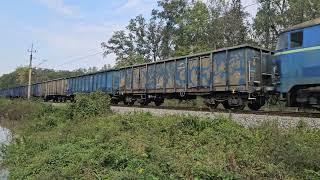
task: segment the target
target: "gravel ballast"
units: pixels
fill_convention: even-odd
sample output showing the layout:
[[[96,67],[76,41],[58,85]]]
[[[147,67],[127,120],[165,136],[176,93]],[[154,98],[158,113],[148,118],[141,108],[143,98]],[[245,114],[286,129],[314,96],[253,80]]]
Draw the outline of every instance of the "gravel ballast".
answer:
[[[313,128],[320,128],[320,118],[308,118],[300,117],[278,116],[263,115],[247,114],[232,113],[210,112],[188,111],[183,110],[179,110],[157,109],[146,108],[124,107],[118,107],[112,106],[111,109],[115,112],[125,114],[136,112],[148,112],[155,116],[178,115],[187,115],[203,117],[208,117],[212,118],[221,117],[228,117],[240,124],[246,127],[253,127],[261,124],[267,122],[272,122],[276,121],[281,127],[285,128],[290,127],[294,127],[298,125],[300,121],[303,121]]]

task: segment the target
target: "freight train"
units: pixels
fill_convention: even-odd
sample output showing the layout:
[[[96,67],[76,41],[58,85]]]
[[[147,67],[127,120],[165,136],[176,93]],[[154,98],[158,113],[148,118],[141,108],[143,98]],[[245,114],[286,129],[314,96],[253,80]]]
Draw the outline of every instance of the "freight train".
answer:
[[[280,35],[277,50],[273,52],[265,49],[249,45],[244,45],[222,49],[150,63],[115,69],[80,76],[57,79],[38,83],[32,85],[32,96],[42,98],[46,101],[52,100],[58,102],[73,100],[77,93],[88,93],[101,90],[110,96],[113,104],[123,103],[127,105],[132,105],[137,102],[144,106],[148,105],[153,102],[156,106],[160,106],[167,99],[176,99],[185,100],[200,97],[204,98],[206,105],[211,108],[216,108],[220,103],[227,109],[243,109],[246,105],[252,110],[259,110],[272,95],[286,102],[288,106],[319,106],[320,100],[320,19],[316,19],[295,26],[283,31]],[[12,88],[0,89],[0,96],[15,98],[27,96],[27,86],[21,86]]]

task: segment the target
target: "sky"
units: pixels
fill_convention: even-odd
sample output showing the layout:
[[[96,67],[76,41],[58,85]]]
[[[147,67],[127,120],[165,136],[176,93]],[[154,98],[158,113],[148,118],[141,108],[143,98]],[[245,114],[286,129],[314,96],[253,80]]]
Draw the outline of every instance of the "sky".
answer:
[[[100,44],[110,38],[114,31],[121,30],[127,25],[129,20],[140,14],[149,17],[151,10],[157,7],[157,0],[96,0],[92,1],[88,0],[13,0],[1,2],[0,11],[0,75],[12,72],[17,66],[25,66],[29,64],[29,53],[28,51],[33,43],[37,51],[34,55],[33,66],[39,68],[44,68],[64,70],[72,70],[82,68],[86,68],[94,66],[101,67],[105,64],[115,65],[114,55],[108,55],[104,59],[100,53],[102,51]],[[248,12],[254,17],[257,9],[257,5],[247,7]],[[242,0],[244,6],[254,4],[257,0]]]

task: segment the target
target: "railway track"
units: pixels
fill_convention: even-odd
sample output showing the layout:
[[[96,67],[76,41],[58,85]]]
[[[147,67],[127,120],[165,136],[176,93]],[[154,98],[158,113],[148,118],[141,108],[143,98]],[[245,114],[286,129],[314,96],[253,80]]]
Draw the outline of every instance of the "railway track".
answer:
[[[190,112],[194,111],[201,112],[222,113],[243,114],[250,115],[254,115],[275,116],[285,117],[306,118],[320,118],[320,111],[319,113],[313,112],[303,112],[283,111],[266,111],[260,110],[260,111],[240,110],[233,110],[217,109],[211,110],[208,108],[187,107],[164,106],[158,106],[160,107],[154,106],[143,106],[135,105],[131,106],[123,105],[113,105],[111,106],[118,107],[147,109],[154,109],[169,110],[173,110],[190,111]]]

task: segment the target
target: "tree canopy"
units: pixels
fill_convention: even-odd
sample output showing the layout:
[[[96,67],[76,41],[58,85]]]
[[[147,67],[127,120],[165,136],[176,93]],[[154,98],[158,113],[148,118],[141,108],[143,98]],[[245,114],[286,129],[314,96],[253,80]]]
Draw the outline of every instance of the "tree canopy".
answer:
[[[108,41],[101,43],[106,55],[112,53],[116,54],[116,61],[118,67],[136,64],[140,63],[156,61],[170,57],[183,55],[248,43],[271,49],[275,48],[276,42],[280,31],[285,28],[320,16],[320,1],[316,0],[257,0],[258,7],[258,11],[255,17],[251,17],[246,8],[242,5],[241,0],[209,0],[205,1],[197,0],[158,0],[158,7],[151,12],[151,17],[149,20],[140,15],[135,18],[131,19],[128,25],[124,30],[116,31]]]
[[[32,73],[32,83],[41,82],[49,80],[67,77],[77,76],[83,74],[96,72],[100,70],[106,70],[111,68],[110,65],[106,65],[100,69],[96,67],[90,67],[87,69],[78,69],[73,71],[61,70],[46,69],[40,68],[33,68]],[[15,86],[26,85],[28,84],[29,76],[28,78],[29,68],[27,67],[21,66],[17,68],[16,69],[16,70],[10,73],[2,75],[0,78],[0,88],[14,87]]]

